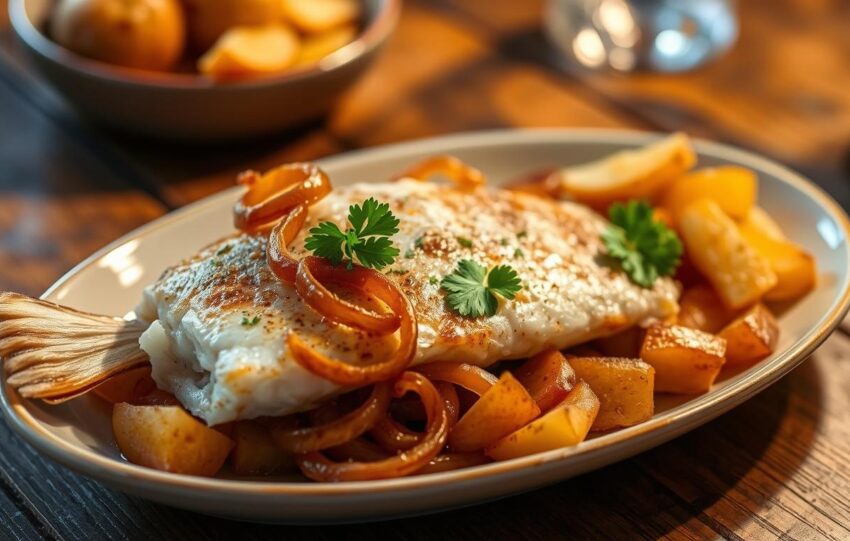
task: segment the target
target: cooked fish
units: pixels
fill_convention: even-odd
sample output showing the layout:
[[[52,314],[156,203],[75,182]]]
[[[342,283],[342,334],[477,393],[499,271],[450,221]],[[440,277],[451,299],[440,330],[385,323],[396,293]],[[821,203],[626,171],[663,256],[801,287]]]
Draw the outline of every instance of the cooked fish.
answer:
[[[608,222],[583,206],[490,187],[469,191],[407,179],[391,183],[354,185],[338,188],[310,209],[309,221],[290,249],[296,257],[306,254],[303,247],[307,229],[327,219],[344,228],[349,206],[371,196],[388,203],[401,224],[393,239],[403,255],[385,272],[399,284],[416,309],[419,331],[415,364],[440,360],[460,360],[484,367],[502,359],[522,358],[548,348],[563,348],[637,324],[672,316],[677,310],[677,289],[672,279],[660,279],[650,290],[632,284],[624,273],[606,265],[599,236]],[[395,347],[393,336],[381,338],[328,322],[303,303],[293,288],[279,282],[266,265],[266,238],[243,234],[221,240],[165,272],[158,282],[148,287],[136,314],[151,324],[139,342],[150,357],[157,385],[175,394],[186,408],[212,425],[238,419],[282,415],[307,408],[340,391],[334,384],[310,374],[291,358],[283,338],[292,331],[322,352],[352,363],[371,363],[387,355]],[[524,288],[514,300],[502,301],[496,316],[474,319],[461,317],[446,304],[438,281],[466,258],[487,266],[508,263],[518,272]]]

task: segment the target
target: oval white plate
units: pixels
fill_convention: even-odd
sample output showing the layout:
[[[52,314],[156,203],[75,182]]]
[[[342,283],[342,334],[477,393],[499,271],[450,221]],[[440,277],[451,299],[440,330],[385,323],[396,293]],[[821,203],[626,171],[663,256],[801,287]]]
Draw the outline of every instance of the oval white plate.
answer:
[[[676,404],[664,402],[653,419],[641,425],[594,438],[574,447],[464,470],[385,481],[332,484],[305,483],[296,478],[268,480],[210,479],[169,474],[124,462],[112,439],[108,408],[95,399],[84,398],[54,407],[21,399],[4,384],[0,386],[3,412],[11,426],[28,442],[54,460],[113,488],[182,508],[241,519],[277,522],[326,522],[361,521],[428,512],[477,503],[550,484],[636,454],[701,425],[759,392],[801,362],[825,339],[846,314],[850,300],[848,221],[846,215],[827,195],[796,174],[768,160],[718,144],[698,141],[699,165],[739,164],[759,172],[761,204],[782,223],[790,237],[815,254],[821,277],[819,288],[781,314],[782,335],[777,353],[744,372],[720,382],[710,393]],[[92,312],[123,315],[132,310],[144,285],[155,280],[163,269],[231,231],[231,206],[239,191],[233,189],[198,202],[140,228],[98,252],[71,271],[45,293],[45,298]],[[525,131],[514,130],[457,135],[355,152],[321,161],[336,185],[369,180],[385,180],[422,156],[450,152],[484,170],[495,184],[539,168],[585,162],[625,148],[646,144],[659,135],[620,131],[578,130]]]

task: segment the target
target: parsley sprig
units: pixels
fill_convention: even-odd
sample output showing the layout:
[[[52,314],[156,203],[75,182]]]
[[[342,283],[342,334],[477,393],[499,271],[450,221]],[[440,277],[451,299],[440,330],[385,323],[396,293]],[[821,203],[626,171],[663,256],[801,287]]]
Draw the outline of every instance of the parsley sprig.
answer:
[[[515,270],[508,265],[499,265],[489,270],[485,267],[472,260],[461,260],[454,272],[444,277],[441,282],[441,288],[447,292],[446,299],[450,306],[462,316],[469,317],[493,316],[498,308],[498,300],[497,295],[507,299],[513,299],[522,288],[520,280]]]
[[[348,268],[351,269],[355,259],[362,266],[379,270],[393,263],[400,250],[394,246],[390,237],[398,232],[399,221],[391,212],[387,203],[379,203],[373,198],[369,198],[360,205],[354,204],[349,207],[348,221],[351,227],[343,232],[335,223],[326,221],[309,230],[310,235],[306,238],[305,248],[318,256],[329,259],[335,265],[340,263],[344,258],[348,258]]]
[[[632,200],[626,204],[616,203],[609,208],[609,217],[612,223],[602,235],[602,239],[611,257],[617,260],[622,268],[633,282],[643,287],[651,287],[658,277],[673,274],[680,261],[683,250],[681,242],[675,232],[661,222],[654,219],[652,207],[647,202]]]

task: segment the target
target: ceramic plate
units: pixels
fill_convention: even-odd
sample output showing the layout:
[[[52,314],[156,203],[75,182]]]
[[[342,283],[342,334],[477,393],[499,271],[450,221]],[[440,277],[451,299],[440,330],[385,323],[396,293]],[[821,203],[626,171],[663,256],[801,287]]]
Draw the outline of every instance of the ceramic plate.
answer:
[[[804,360],[831,332],[847,312],[850,294],[848,221],[843,211],[823,192],[793,172],[763,158],[722,145],[698,141],[699,166],[737,164],[759,172],[759,203],[781,222],[789,236],[815,254],[821,278],[817,289],[781,314],[781,341],[775,355],[716,385],[710,393],[673,404],[662,403],[653,419],[643,424],[591,439],[577,446],[508,461],[456,471],[391,480],[317,485],[294,477],[255,481],[224,476],[210,479],[170,474],[133,465],[122,459],[111,435],[108,407],[91,397],[52,407],[24,400],[2,384],[2,409],[16,432],[48,457],[113,488],[178,507],[240,519],[290,523],[362,521],[429,512],[473,504],[558,482],[644,451],[699,426],[753,396]],[[48,299],[96,313],[126,315],[140,298],[143,286],[156,280],[162,270],[211,241],[231,232],[231,206],[239,192],[235,188],[196,203],[146,225],[98,252],[67,274],[43,295]],[[659,135],[618,131],[555,130],[551,131],[502,131],[456,135],[355,152],[321,161],[335,184],[387,179],[420,157],[450,152],[484,170],[495,184],[539,168],[579,163],[652,141]]]

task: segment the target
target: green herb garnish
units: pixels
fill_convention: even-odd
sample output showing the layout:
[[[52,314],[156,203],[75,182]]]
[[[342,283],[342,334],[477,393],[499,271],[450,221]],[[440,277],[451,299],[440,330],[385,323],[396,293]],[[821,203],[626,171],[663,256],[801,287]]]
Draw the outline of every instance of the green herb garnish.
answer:
[[[405,251],[404,256],[407,259],[411,259],[415,257],[415,253],[413,249],[409,249]]]
[[[472,240],[469,239],[464,237],[457,237],[456,239],[457,241],[462,247],[467,248],[472,248],[473,244]]]
[[[429,276],[429,283],[432,285],[436,285],[438,282],[439,284],[439,279],[435,276]]]
[[[654,219],[652,207],[647,202],[632,200],[626,204],[616,203],[609,208],[609,217],[612,223],[601,236],[608,251],[608,255],[617,260],[622,268],[633,282],[643,287],[651,287],[658,277],[672,275],[679,264],[683,250],[681,242],[675,232],[661,222]]]
[[[255,326],[261,320],[261,316],[260,315],[256,315],[252,318],[248,319],[247,315],[243,315],[241,323],[241,325],[246,326]]]
[[[216,253],[216,255],[219,256],[224,255],[228,253],[232,250],[233,246],[229,244],[228,244],[220,248]]]
[[[520,248],[516,248],[513,254],[513,257],[516,258],[520,258],[524,257],[524,253]]]
[[[344,232],[333,222],[326,221],[311,229],[305,243],[305,248],[318,256],[326,258],[334,264],[339,264],[345,256],[348,260],[348,268],[351,269],[355,260],[365,267],[379,269],[391,264],[399,254],[399,249],[394,246],[390,237],[398,232],[399,221],[391,212],[387,203],[379,203],[373,198],[369,198],[360,205],[350,205],[348,219],[351,227]]]
[[[441,286],[447,293],[446,299],[450,306],[462,316],[468,317],[493,316],[498,308],[498,302],[497,295],[507,299],[513,299],[522,288],[520,280],[515,270],[507,265],[501,265],[494,267],[488,272],[486,268],[472,260],[462,260],[455,271],[442,279]]]

